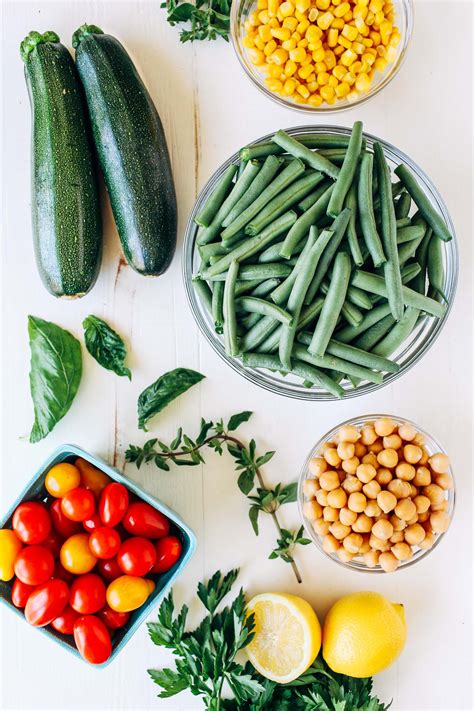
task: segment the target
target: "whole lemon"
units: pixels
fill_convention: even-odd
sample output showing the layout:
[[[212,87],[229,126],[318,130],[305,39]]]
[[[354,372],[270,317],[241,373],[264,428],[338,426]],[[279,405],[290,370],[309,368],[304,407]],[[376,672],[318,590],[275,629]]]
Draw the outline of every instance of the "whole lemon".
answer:
[[[327,615],[324,623],[322,641],[324,659],[333,671],[354,677],[363,678],[375,675],[392,664],[400,654],[405,644],[407,631],[403,605],[391,603],[378,593],[368,592],[361,592],[345,596],[333,605]]]

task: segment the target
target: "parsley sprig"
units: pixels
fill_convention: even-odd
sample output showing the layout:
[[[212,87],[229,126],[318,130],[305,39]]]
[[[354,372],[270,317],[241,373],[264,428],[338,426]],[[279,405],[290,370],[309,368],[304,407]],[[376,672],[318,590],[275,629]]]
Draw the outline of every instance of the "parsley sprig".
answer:
[[[190,23],[189,29],[181,29],[180,34],[181,42],[200,40],[214,40],[220,37],[228,41],[230,26],[230,14],[231,0],[196,0],[195,4],[188,2],[181,2],[177,0],[168,0],[160,5],[167,10],[167,20],[171,26],[183,23]]]

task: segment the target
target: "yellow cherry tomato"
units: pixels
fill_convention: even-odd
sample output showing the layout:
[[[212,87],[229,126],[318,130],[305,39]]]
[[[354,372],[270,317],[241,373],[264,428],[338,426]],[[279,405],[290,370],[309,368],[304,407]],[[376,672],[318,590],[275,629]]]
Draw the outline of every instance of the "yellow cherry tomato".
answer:
[[[86,460],[81,458],[76,458],[75,465],[80,473],[81,486],[89,490],[98,498],[104,489],[111,481],[110,477]]]
[[[80,485],[81,477],[79,469],[67,462],[61,462],[50,469],[47,474],[45,480],[45,487],[50,495],[57,498],[61,498],[67,493]]]
[[[148,586],[148,590],[149,590],[148,594],[151,595],[153,591],[154,591],[156,586],[154,581],[150,579],[146,578],[144,579]]]
[[[14,576],[14,563],[22,547],[22,543],[21,542],[13,531],[9,529],[0,529],[0,580],[5,581],[11,580]]]
[[[143,578],[135,576],[123,575],[110,583],[107,589],[106,597],[108,605],[116,612],[130,612],[140,607],[146,600],[150,593],[149,581]]]
[[[60,560],[64,568],[71,573],[78,575],[90,572],[95,566],[97,559],[92,553],[89,547],[89,534],[85,533],[79,533],[72,536],[67,539],[62,546],[60,552]]]

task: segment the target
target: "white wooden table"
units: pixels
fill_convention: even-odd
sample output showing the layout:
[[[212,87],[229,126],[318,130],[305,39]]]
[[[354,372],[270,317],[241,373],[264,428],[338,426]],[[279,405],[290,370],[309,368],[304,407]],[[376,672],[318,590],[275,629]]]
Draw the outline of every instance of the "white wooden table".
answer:
[[[363,107],[322,121],[348,126],[362,118],[366,129],[403,149],[427,171],[445,198],[456,226],[461,255],[461,274],[455,306],[443,333],[422,362],[395,384],[365,398],[320,405],[284,399],[251,385],[225,365],[198,333],[185,298],[180,265],[183,230],[197,192],[225,158],[247,142],[273,130],[308,123],[308,118],[275,106],[256,91],[243,74],[230,46],[223,43],[180,45],[177,28],[168,26],[158,0],[151,2],[15,2],[4,3],[3,54],[4,77],[3,286],[3,457],[1,475],[1,510],[5,510],[49,452],[62,442],[74,442],[123,468],[126,445],[146,440],[136,426],[136,398],[140,391],[162,373],[179,365],[195,368],[208,376],[203,383],[170,406],[153,426],[153,432],[170,439],[179,424],[195,433],[201,415],[212,419],[249,408],[256,413],[242,432],[256,437],[261,450],[277,448],[277,455],[265,471],[269,483],[296,479],[305,454],[322,433],[347,417],[379,411],[407,416],[434,434],[451,454],[457,481],[457,504],[454,522],[443,544],[423,562],[396,575],[374,576],[343,570],[309,546],[297,552],[304,583],[298,587],[286,563],[266,560],[275,538],[272,521],[262,520],[260,537],[256,540],[247,519],[247,502],[237,489],[231,460],[209,455],[207,466],[162,473],[151,467],[125,469],[129,476],[175,509],[197,533],[197,553],[174,589],[178,602],[193,600],[196,581],[220,568],[241,567],[240,581],[250,594],[268,590],[301,593],[313,604],[321,619],[335,599],[355,590],[373,589],[405,604],[409,631],[407,646],[399,662],[375,680],[375,689],[383,700],[394,699],[393,709],[470,709],[471,567],[471,344],[472,142],[470,29],[471,3],[417,1],[414,38],[401,74],[382,94]],[[170,272],[158,279],[143,279],[122,263],[116,231],[107,206],[105,252],[100,278],[92,293],[76,303],[54,300],[41,286],[33,258],[30,221],[30,112],[18,47],[27,31],[55,29],[68,45],[73,31],[84,22],[97,24],[123,41],[137,62],[160,112],[170,147],[179,204],[179,246]],[[201,709],[201,701],[185,693],[168,701],[160,701],[145,669],[171,662],[167,654],[151,645],[144,626],[107,670],[90,669],[2,608],[0,682],[1,709]],[[133,383],[107,373],[85,354],[85,372],[80,391],[69,414],[46,440],[31,446],[27,438],[33,417],[28,384],[29,358],[26,316],[30,313],[54,321],[81,337],[83,318],[91,312],[111,322],[129,343]],[[283,510],[282,521],[289,526],[299,525],[295,504]]]

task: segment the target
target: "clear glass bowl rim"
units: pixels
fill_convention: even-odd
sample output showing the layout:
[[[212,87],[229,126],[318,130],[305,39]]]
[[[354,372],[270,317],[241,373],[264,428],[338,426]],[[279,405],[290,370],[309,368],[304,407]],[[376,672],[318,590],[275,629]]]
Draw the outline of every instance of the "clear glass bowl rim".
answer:
[[[337,103],[332,106],[326,104],[319,107],[311,107],[307,105],[294,103],[271,91],[265,87],[263,83],[259,82],[247,65],[243,57],[243,51],[240,40],[240,23],[239,19],[242,6],[248,4],[249,0],[237,0],[231,5],[230,28],[230,34],[233,48],[240,65],[248,78],[256,88],[268,98],[280,105],[295,111],[310,114],[327,114],[350,110],[365,103],[374,97],[383,89],[398,75],[399,71],[404,63],[413,33],[414,17],[414,0],[397,0],[403,11],[403,16],[397,25],[402,25],[402,44],[397,59],[387,72],[382,74],[381,78],[369,92],[360,95],[358,99],[352,102]]]
[[[322,436],[307,455],[299,476],[297,498],[300,518],[306,532],[311,539],[316,548],[328,558],[342,567],[364,573],[386,574],[380,566],[373,568],[366,567],[362,562],[355,561],[343,562],[338,557],[323,550],[321,540],[312,528],[303,513],[303,506],[305,499],[302,488],[304,480],[308,478],[308,465],[310,461],[319,451],[324,442],[331,440],[344,425],[351,425],[360,426],[384,417],[389,417],[397,423],[410,424],[426,438],[426,444],[430,453],[439,452],[448,453],[433,436],[416,423],[404,417],[391,414],[368,414],[349,418],[332,428]],[[447,531],[437,535],[433,546],[427,550],[419,549],[410,560],[401,562],[397,571],[410,567],[423,559],[436,548],[449,531],[451,527],[455,508],[456,491],[456,484],[451,465],[449,471],[453,479],[453,489],[447,491],[449,505],[448,512],[451,518],[451,524]]]
[[[182,271],[186,295],[193,315],[201,332],[218,355],[238,373],[251,382],[273,393],[302,400],[319,401],[332,401],[338,399],[334,396],[319,390],[308,389],[296,384],[262,376],[258,370],[244,368],[240,361],[226,355],[222,342],[208,325],[202,312],[203,308],[192,285],[194,251],[197,226],[194,222],[195,216],[229,165],[240,161],[239,150],[230,156],[211,176],[202,189],[197,198],[188,220],[185,230],[182,261]],[[454,226],[446,206],[441,195],[429,177],[407,154],[386,141],[364,131],[363,135],[370,149],[375,141],[380,143],[386,156],[393,162],[405,162],[421,182],[427,195],[440,212],[454,238],[443,246],[450,261],[445,277],[449,281],[445,286],[445,291],[448,301],[446,312],[441,319],[425,318],[423,322],[423,338],[416,351],[397,373],[386,374],[381,384],[368,383],[345,391],[345,400],[374,392],[398,379],[413,367],[423,356],[435,342],[446,322],[453,305],[458,280],[459,264],[457,241]],[[351,132],[349,128],[324,124],[315,126],[305,125],[284,129],[289,135],[298,136],[310,133],[318,133],[349,136]],[[246,144],[253,145],[270,140],[274,131]],[[418,340],[420,334],[416,334],[416,340],[405,342],[402,354]]]

